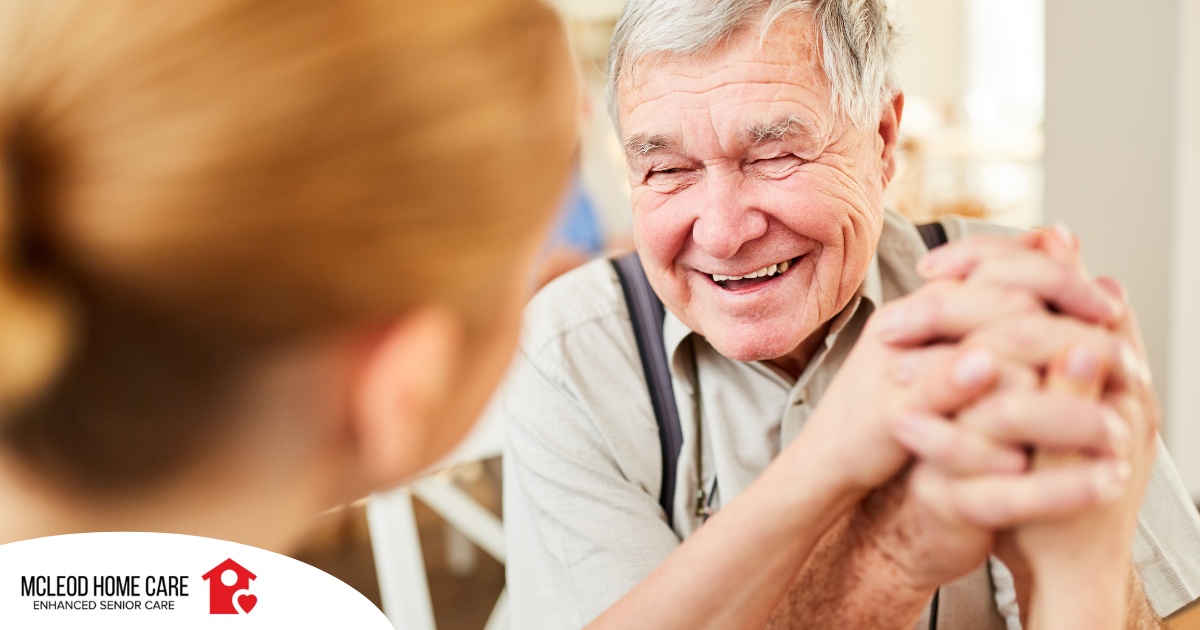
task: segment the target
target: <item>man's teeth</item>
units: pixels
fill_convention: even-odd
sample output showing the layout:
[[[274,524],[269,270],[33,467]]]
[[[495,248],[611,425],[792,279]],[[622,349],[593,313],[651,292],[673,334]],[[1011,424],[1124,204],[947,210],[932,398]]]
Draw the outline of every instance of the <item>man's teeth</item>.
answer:
[[[761,277],[768,277],[784,273],[790,266],[790,261],[784,261],[780,263],[768,266],[743,276],[729,276],[717,274],[711,274],[714,282],[745,279],[751,279]]]

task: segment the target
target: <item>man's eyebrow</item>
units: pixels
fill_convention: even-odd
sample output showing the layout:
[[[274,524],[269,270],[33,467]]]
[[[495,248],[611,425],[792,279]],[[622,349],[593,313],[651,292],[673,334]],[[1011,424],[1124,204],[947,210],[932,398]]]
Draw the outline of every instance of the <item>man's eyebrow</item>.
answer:
[[[752,123],[747,126],[746,134],[750,143],[755,145],[771,141],[779,141],[799,136],[806,137],[815,137],[819,135],[816,126],[801,117],[793,115],[772,120]]]
[[[675,147],[677,143],[674,138],[661,134],[635,134],[627,139],[624,143],[624,150],[628,159],[633,160],[637,158],[643,157],[651,153]]]

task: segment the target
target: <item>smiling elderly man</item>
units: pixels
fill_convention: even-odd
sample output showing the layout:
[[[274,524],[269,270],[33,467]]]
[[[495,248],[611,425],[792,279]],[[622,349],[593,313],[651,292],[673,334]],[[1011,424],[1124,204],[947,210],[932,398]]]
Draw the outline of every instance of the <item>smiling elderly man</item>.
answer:
[[[1120,404],[1122,422],[1109,421],[1099,402],[1047,391],[1036,376],[1072,344],[1092,343],[1098,356],[1123,343],[1106,323],[1125,307],[1085,276],[1082,269],[986,224],[947,219],[940,263],[974,256],[968,280],[924,284],[917,267],[928,247],[912,224],[883,208],[883,191],[892,177],[903,99],[891,74],[892,28],[878,0],[630,0],[618,25],[611,55],[611,97],[632,184],[635,243],[647,281],[666,309],[660,331],[683,440],[675,470],[664,470],[660,433],[622,285],[608,261],[593,262],[550,285],[530,304],[519,360],[503,394],[507,431],[505,515],[509,546],[508,583],[514,628],[578,628],[598,618],[617,627],[877,627],[1013,628],[1032,581],[1019,553],[1005,552],[1003,530],[1080,514],[1114,496],[1145,497],[1135,536],[1115,535],[1115,578],[1131,585],[1120,614],[1150,627],[1200,594],[1200,570],[1191,548],[1200,540],[1200,525],[1154,432],[1155,410],[1150,389]],[[938,431],[896,418],[899,412],[936,414],[976,428],[1006,449],[959,441],[957,476],[931,493],[929,463],[912,464],[891,434],[918,452],[940,442]],[[1026,467],[1029,448],[1090,453],[1066,468]],[[923,354],[897,347],[898,330],[924,323]],[[1132,441],[1133,470],[1112,461]]]

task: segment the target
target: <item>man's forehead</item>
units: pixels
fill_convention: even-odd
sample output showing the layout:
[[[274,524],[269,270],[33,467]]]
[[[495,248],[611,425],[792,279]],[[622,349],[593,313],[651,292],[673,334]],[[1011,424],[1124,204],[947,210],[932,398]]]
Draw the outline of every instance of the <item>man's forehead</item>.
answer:
[[[747,147],[778,141],[787,141],[798,138],[809,143],[822,144],[827,131],[809,117],[796,114],[782,114],[776,116],[733,121],[734,127],[729,130],[735,134],[736,146]],[[661,151],[687,153],[693,138],[687,131],[686,124],[681,121],[681,125],[669,132],[635,132],[624,138],[623,147],[627,159],[636,160]]]
[[[773,123],[782,112],[784,119],[798,112],[782,111],[775,103],[797,102],[812,114],[823,113],[830,103],[830,87],[821,66],[818,50],[814,44],[815,32],[806,13],[783,18],[764,34],[756,27],[742,29],[720,44],[708,50],[686,55],[662,53],[652,53],[643,57],[627,72],[623,74],[617,95],[622,131],[629,135],[651,131],[631,129],[626,124],[632,113],[639,120],[644,114],[654,116],[664,109],[733,109],[752,118],[735,124],[740,126]]]

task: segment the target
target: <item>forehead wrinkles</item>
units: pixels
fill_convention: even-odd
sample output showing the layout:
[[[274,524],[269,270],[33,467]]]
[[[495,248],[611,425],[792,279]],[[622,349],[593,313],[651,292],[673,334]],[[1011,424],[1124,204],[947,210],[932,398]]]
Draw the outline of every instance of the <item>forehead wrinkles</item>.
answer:
[[[802,83],[794,68],[773,64],[772,68],[728,68],[712,74],[676,75],[666,68],[650,72],[657,75],[639,87],[641,91],[629,94],[626,103],[630,107],[623,117],[622,131],[626,139],[641,134],[683,135],[676,140],[687,145],[698,140],[705,129],[710,130],[723,145],[746,137],[749,129],[793,116],[799,119],[798,126],[810,127],[817,137],[828,137],[834,122],[826,84]]]

